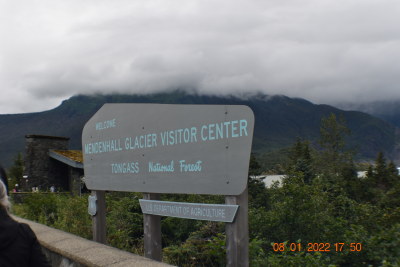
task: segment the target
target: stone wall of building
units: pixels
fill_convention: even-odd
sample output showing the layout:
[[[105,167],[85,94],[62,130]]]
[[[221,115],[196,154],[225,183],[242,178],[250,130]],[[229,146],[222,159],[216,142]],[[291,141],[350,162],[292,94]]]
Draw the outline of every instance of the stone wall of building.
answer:
[[[50,149],[67,150],[69,138],[64,137],[60,137],[40,135],[26,135],[25,171],[24,175],[28,176],[22,184],[22,187],[29,191],[33,187],[38,187],[41,189],[45,190],[53,185],[59,188],[68,189],[68,166],[60,162],[49,157],[48,153]]]

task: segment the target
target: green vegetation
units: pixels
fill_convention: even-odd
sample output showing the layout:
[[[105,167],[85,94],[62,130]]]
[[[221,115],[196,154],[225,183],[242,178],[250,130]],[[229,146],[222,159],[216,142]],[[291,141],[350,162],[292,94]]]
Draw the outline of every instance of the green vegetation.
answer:
[[[400,266],[400,178],[394,164],[386,159],[383,153],[378,154],[374,164],[368,167],[367,178],[357,178],[353,152],[346,149],[346,142],[349,132],[343,119],[332,114],[321,120],[319,150],[312,148],[309,141],[298,139],[288,151],[287,162],[281,166],[286,175],[282,182],[265,189],[263,181],[256,178],[249,178],[249,214],[250,254],[251,266]],[[225,266],[225,239],[224,224],[220,223],[162,217],[162,224],[164,261],[180,266]],[[16,214],[86,237],[90,239],[90,218],[87,214],[87,196],[81,197],[61,196],[53,194],[33,194],[22,204],[13,205]],[[107,204],[108,242],[113,246],[137,253],[143,254],[143,220],[138,200],[142,197],[140,193],[115,193],[107,193]],[[163,195],[161,200],[213,203],[223,203],[223,196],[180,195]],[[250,175],[259,175],[263,165],[252,155],[250,165]]]

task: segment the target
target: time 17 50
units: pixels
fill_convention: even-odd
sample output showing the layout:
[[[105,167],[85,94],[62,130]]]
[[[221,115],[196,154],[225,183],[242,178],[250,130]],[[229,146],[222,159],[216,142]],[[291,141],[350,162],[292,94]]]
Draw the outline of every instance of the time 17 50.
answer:
[[[298,243],[290,243],[285,242],[281,243],[272,243],[272,247],[275,252],[291,251],[295,252],[295,251],[318,252],[329,252],[334,251],[338,252],[347,251],[354,252],[358,252],[362,251],[362,243],[346,243],[342,242],[334,243],[324,243],[310,242],[305,245]]]

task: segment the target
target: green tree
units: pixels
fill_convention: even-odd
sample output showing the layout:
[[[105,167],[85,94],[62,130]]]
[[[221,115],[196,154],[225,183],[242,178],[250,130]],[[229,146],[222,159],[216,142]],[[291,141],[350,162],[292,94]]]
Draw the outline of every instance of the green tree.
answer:
[[[257,176],[261,174],[262,173],[261,168],[261,166],[256,158],[254,154],[252,154],[250,155],[249,172],[249,176]]]
[[[349,154],[345,152],[344,148],[345,146],[345,136],[350,134],[350,131],[347,127],[343,117],[337,118],[335,114],[331,113],[328,117],[321,118],[320,135],[320,143],[322,150],[319,155],[320,161],[318,165],[320,166],[320,171],[332,175],[336,175],[341,172],[342,163],[349,159]]]
[[[321,119],[320,134],[320,143],[321,147],[331,154],[332,158],[335,159],[334,156],[338,158],[343,150],[345,145],[345,141],[344,137],[350,134],[350,130],[346,125],[345,119],[342,116],[338,119],[334,113],[331,113],[328,117],[324,117]]]
[[[289,166],[287,169],[287,173],[296,173],[300,172],[303,175],[305,183],[310,184],[314,176],[313,159],[312,160],[310,145],[308,141],[303,141],[298,138],[296,142],[290,150],[289,161]]]
[[[392,187],[396,185],[398,183],[399,179],[399,175],[398,170],[396,166],[393,161],[390,161],[390,162],[387,167],[388,183],[390,187]]]
[[[375,162],[374,174],[373,176],[375,181],[375,185],[379,187],[380,189],[384,189],[387,188],[388,173],[387,169],[386,160],[384,156],[383,152],[379,152]]]
[[[397,168],[393,162],[387,164],[386,159],[383,153],[379,152],[376,159],[373,168],[372,165],[367,173],[367,177],[369,186],[377,188],[384,192],[388,191],[391,188],[399,181],[399,177]]]
[[[252,154],[250,158],[248,184],[249,206],[258,208],[259,207],[266,207],[268,203],[268,197],[267,192],[265,186],[265,184],[261,178],[256,177],[256,176],[261,174],[261,166],[255,156]]]
[[[315,167],[319,175],[325,180],[329,182],[331,189],[338,190],[346,190],[351,196],[358,186],[357,174],[354,162],[353,161],[353,152],[346,149],[345,144],[345,137],[350,134],[349,128],[347,128],[346,123],[343,117],[337,118],[335,114],[331,113],[329,116],[321,119],[320,136],[320,141],[321,149],[316,156]]]
[[[8,177],[10,181],[9,186],[11,191],[14,187],[17,183],[20,187],[21,185],[21,180],[23,175],[24,169],[24,161],[21,153],[18,153],[14,159],[13,165],[9,168],[8,173]]]

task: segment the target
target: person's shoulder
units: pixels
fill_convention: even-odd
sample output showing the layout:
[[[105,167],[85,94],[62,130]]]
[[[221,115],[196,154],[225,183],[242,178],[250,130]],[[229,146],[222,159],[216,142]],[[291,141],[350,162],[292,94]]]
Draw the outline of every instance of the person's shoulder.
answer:
[[[51,266],[45,255],[44,255],[38,240],[35,234],[29,225],[24,223],[19,223],[19,226],[21,235],[25,241],[24,242],[29,245],[31,249],[30,262],[30,266],[32,266],[51,267]]]
[[[36,236],[33,231],[29,225],[24,223],[20,223],[18,222],[19,227],[19,231],[22,236],[27,239],[32,241],[37,239]]]

